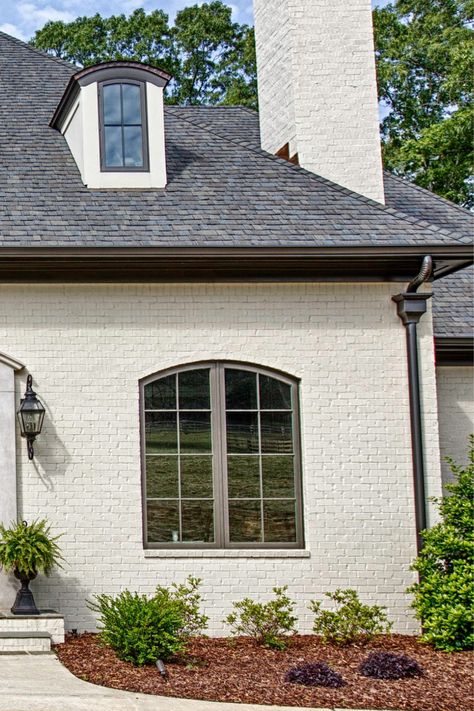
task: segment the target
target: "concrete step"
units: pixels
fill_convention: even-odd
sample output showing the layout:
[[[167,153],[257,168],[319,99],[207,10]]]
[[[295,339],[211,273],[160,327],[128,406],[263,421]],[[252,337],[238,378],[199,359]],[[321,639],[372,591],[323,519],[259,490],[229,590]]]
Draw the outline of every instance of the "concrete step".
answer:
[[[46,632],[12,632],[0,632],[0,654],[11,653],[51,653],[51,635]]]

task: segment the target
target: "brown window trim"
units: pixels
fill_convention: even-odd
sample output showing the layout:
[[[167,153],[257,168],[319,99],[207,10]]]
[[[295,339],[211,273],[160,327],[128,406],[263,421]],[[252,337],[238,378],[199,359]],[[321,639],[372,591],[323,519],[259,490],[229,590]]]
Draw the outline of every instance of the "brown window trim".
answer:
[[[147,113],[147,101],[146,86],[145,82],[129,79],[117,77],[118,78],[109,79],[98,83],[99,134],[100,154],[100,162],[101,172],[129,172],[134,173],[149,172],[149,143]],[[112,84],[128,84],[135,85],[140,87],[140,100],[142,123],[141,122],[142,134],[142,144],[143,166],[137,167],[132,166],[112,167],[106,166],[105,161],[104,115],[103,104],[103,87]]]
[[[279,370],[237,361],[218,360],[220,361],[201,361],[170,368],[156,372],[142,379],[139,385],[141,463],[142,491],[142,525],[144,549],[181,550],[202,550],[207,549],[230,550],[247,550],[304,549],[303,505],[299,397],[299,380]],[[224,391],[223,387],[225,368],[235,368],[263,374],[286,382],[291,387],[292,409],[292,427],[295,463],[295,505],[296,541],[288,543],[277,542],[233,543],[229,541],[228,521],[227,470],[225,443],[226,424],[225,419]],[[147,511],[145,433],[145,386],[158,379],[171,375],[200,368],[209,368],[211,372],[211,434],[213,446],[214,518],[215,541],[211,543],[195,543],[191,542],[149,543],[147,539]]]

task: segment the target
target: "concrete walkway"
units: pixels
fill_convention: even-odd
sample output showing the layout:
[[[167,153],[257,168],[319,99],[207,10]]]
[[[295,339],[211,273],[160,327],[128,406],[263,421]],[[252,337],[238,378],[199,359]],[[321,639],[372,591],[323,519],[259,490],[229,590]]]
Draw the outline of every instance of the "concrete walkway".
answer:
[[[263,711],[299,711],[294,707],[272,706],[261,706],[245,704],[220,703],[188,700],[126,692],[106,688],[87,683],[73,676],[58,660],[54,655],[9,655],[0,655],[0,711]]]

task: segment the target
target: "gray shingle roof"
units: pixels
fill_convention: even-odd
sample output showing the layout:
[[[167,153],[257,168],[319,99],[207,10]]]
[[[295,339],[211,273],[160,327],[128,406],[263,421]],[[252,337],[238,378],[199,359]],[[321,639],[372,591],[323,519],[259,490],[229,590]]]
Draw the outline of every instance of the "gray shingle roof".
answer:
[[[474,337],[474,267],[469,267],[461,271],[438,280],[434,285],[433,310],[435,336],[452,338],[463,337]]]
[[[165,112],[168,185],[164,191],[90,190],[83,186],[78,170],[63,137],[47,125],[74,69],[66,63],[46,56],[0,33],[0,144],[2,152],[0,163],[0,246],[148,246],[153,247],[290,246],[294,247],[430,245],[461,245],[469,242],[470,237],[441,225],[428,226],[423,217],[402,215],[397,209],[385,208],[259,150],[254,144],[259,132],[256,115],[244,109],[195,109],[167,107]]]

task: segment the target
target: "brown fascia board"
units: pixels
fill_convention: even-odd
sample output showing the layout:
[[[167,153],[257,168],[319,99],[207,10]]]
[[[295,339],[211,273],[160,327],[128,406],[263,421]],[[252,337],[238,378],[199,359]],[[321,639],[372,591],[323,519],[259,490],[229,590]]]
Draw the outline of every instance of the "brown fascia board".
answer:
[[[102,74],[108,71],[117,73],[117,76],[125,76],[131,70],[141,70],[147,73],[152,80],[160,80],[161,85],[166,86],[172,77],[169,73],[156,67],[138,62],[130,61],[116,61],[112,62],[104,62],[87,67],[72,75],[49,124],[51,128],[59,129],[62,117],[66,114],[76,98],[79,92],[81,84],[92,80],[94,74],[98,73]]]
[[[357,248],[182,248],[122,247],[110,248],[56,247],[0,248],[0,282],[49,281],[53,282],[68,281],[115,281],[152,282],[189,281],[194,282],[257,281],[356,281],[360,282],[409,281],[418,273],[422,258],[429,253],[434,259],[434,280],[471,264],[473,260],[469,248],[460,245],[443,247]]]
[[[474,338],[465,336],[453,337],[435,336],[435,344],[436,366],[474,366]]]

